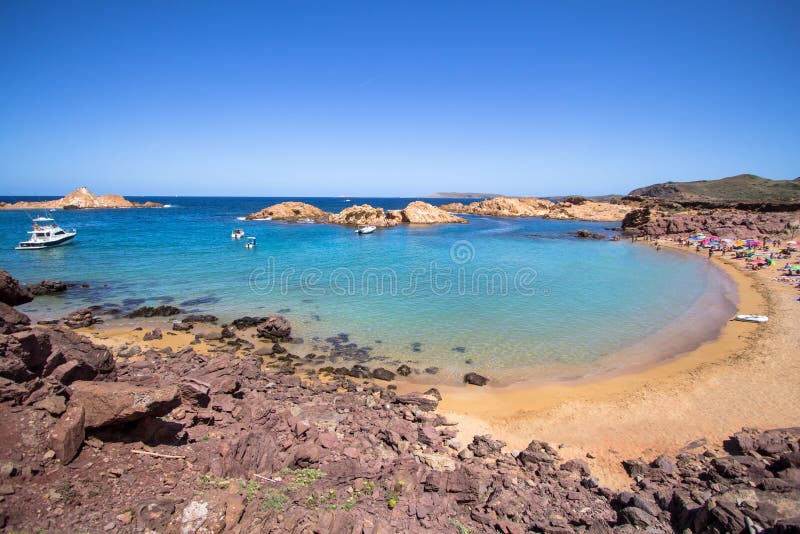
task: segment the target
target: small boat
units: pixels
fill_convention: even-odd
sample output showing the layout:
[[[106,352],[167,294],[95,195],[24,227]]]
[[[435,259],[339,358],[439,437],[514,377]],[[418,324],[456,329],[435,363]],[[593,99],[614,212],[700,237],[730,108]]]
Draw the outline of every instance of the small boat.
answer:
[[[768,317],[761,315],[743,314],[741,315],[736,315],[735,320],[739,321],[760,323],[764,323],[768,322]]]
[[[232,231],[231,236],[232,239],[241,239],[245,234],[243,230],[237,228]]]
[[[256,245],[256,238],[253,236],[247,236],[245,246],[245,248],[250,249],[254,248]]]
[[[312,219],[308,218],[301,218],[297,220],[298,223],[305,224],[313,224],[314,222]]]
[[[255,218],[249,220],[258,221],[270,221],[273,219],[270,217],[265,217],[261,218]]]
[[[61,228],[52,218],[44,217],[38,217],[33,219],[33,230],[28,232],[32,236],[26,241],[20,242],[15,250],[32,250],[56,247],[65,244],[74,238],[78,232],[74,229],[71,231],[67,231]]]
[[[356,232],[354,233],[361,234],[368,234],[373,232],[377,229],[375,228],[377,227],[369,225],[371,226],[366,226],[360,227],[354,231]]]

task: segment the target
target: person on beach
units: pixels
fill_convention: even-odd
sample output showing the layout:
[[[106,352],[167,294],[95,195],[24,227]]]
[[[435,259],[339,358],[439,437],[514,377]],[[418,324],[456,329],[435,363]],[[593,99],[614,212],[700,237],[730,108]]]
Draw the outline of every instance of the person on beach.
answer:
[[[713,255],[713,249],[711,248],[709,248],[708,253],[708,258],[710,259]]]

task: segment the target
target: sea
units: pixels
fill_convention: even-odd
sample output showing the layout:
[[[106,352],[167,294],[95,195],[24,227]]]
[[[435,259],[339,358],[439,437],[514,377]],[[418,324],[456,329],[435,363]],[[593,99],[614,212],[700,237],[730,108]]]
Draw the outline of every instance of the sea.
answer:
[[[247,214],[284,200],[300,200],[334,213],[357,203],[399,210],[413,198],[366,198],[130,197],[136,201],[152,200],[169,206],[162,209],[67,210],[50,213],[64,229],[77,229],[78,235],[69,245],[40,251],[14,251],[39,212],[0,211],[0,267],[27,284],[47,279],[73,284],[63,295],[40,297],[18,309],[38,320],[53,319],[90,304],[127,312],[143,305],[173,304],[186,313],[214,313],[224,322],[246,315],[260,316],[278,313],[291,320],[294,335],[305,340],[293,352],[309,350],[333,335],[367,349],[377,361],[410,364],[423,380],[425,368],[438,368],[437,381],[458,383],[467,371],[488,375],[494,386],[524,381],[570,380],[674,356],[715,337],[736,309],[736,288],[732,280],[703,256],[656,248],[647,243],[577,238],[573,233],[581,229],[612,236],[618,223],[467,216],[468,224],[398,226],[359,236],[353,228],[333,225],[241,220]],[[238,227],[257,240],[252,250],[230,235]],[[134,325],[134,319],[107,319],[104,327]],[[41,200],[46,198],[5,197],[0,201]],[[421,199],[437,205],[454,199]]]

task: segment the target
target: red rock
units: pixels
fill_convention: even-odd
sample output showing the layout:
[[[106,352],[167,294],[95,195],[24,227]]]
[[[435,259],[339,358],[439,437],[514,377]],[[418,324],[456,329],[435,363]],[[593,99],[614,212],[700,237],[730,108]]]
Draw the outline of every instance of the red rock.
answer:
[[[78,381],[69,386],[71,391],[70,404],[82,405],[86,413],[86,428],[99,428],[107,425],[130,422],[148,416],[164,416],[180,404],[180,394],[177,386],[171,386],[163,388],[142,387],[124,383],[102,382],[90,382]]]
[[[70,406],[54,426],[50,433],[48,441],[48,447],[56,452],[56,456],[62,463],[67,464],[75,457],[80,448],[85,436],[84,426],[85,420],[85,414],[83,406],[70,404]]]

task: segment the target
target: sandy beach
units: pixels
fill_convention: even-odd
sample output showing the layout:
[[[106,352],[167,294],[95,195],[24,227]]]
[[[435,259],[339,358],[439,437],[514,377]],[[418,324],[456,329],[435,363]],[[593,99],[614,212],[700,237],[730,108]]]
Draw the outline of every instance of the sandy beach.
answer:
[[[439,410],[460,424],[461,438],[468,442],[474,434],[488,433],[507,442],[510,449],[522,449],[533,438],[561,445],[560,453],[567,458],[586,458],[602,483],[612,487],[624,487],[631,483],[620,463],[623,459],[641,456],[649,460],[661,453],[675,453],[692,441],[705,439],[710,446],[718,447],[724,438],[744,427],[772,428],[800,425],[800,362],[797,357],[800,346],[800,324],[793,315],[797,313],[797,289],[772,280],[777,270],[743,271],[744,262],[715,256],[713,260],[729,273],[738,284],[739,312],[769,315],[770,321],[765,325],[730,321],[719,337],[689,352],[644,369],[590,382],[527,387],[521,385],[505,388],[442,388],[443,400]],[[695,254],[671,243],[666,245]]]

